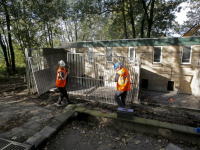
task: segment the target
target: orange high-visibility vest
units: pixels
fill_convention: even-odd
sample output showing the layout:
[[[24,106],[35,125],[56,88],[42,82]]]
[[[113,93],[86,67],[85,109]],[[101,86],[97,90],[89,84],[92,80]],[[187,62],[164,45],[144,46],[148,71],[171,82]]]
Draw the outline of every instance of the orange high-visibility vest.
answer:
[[[128,70],[125,68],[123,68],[117,72],[120,76],[119,77],[117,83],[117,90],[120,91],[126,91],[131,90],[130,81],[130,76]]]
[[[60,72],[64,72],[63,73],[65,77],[66,71],[66,69],[61,69],[61,67],[59,67],[57,71],[56,85],[58,87],[64,87],[66,83],[66,80],[62,80],[61,75],[60,77]]]

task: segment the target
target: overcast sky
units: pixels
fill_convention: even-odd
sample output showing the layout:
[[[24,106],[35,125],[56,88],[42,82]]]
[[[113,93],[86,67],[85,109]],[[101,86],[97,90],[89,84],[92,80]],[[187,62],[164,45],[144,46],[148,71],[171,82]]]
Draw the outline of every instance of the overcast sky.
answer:
[[[178,17],[174,20],[177,21],[180,25],[184,24],[182,23],[187,20],[186,14],[188,10],[189,12],[189,8],[186,7],[190,5],[189,4],[185,2],[186,3],[183,3],[179,6],[182,6],[181,12],[177,13],[174,14]],[[177,34],[173,34],[171,35],[169,36],[172,37],[170,36],[174,37],[180,37],[183,35]]]
[[[185,8],[190,5],[189,4],[185,2],[186,3],[182,3],[181,6],[184,8],[182,8],[180,13],[175,13],[177,17],[176,20],[179,24],[183,24],[183,22],[187,20],[186,13],[188,10],[189,12],[189,8]]]

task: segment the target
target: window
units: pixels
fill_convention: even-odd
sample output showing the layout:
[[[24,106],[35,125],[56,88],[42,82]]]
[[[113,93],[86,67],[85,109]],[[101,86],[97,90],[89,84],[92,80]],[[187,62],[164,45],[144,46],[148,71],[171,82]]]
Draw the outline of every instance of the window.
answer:
[[[88,48],[88,60],[89,62],[93,62],[93,48]]]
[[[135,58],[135,47],[129,47],[129,57],[128,55],[130,62],[133,62]]]
[[[191,62],[191,61],[192,47],[190,46],[183,46],[182,55],[182,62],[181,60],[182,64],[190,64]]]
[[[99,76],[100,81],[99,85],[100,83],[100,86],[104,86],[104,84],[103,79],[104,81],[103,76]]]
[[[81,74],[82,80],[82,85],[86,83],[85,76],[85,74],[83,74],[82,76]]]
[[[162,59],[162,47],[154,47],[153,56],[153,63],[161,63]]]
[[[113,54],[113,48],[111,47],[107,47],[106,50],[106,55],[107,61],[112,62],[113,60],[113,56],[112,58]]]

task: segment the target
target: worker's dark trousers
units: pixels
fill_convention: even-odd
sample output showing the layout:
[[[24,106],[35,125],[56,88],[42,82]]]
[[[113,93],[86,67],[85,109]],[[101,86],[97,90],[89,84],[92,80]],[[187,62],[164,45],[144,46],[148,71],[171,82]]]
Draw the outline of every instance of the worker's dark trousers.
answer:
[[[58,87],[58,89],[60,93],[59,98],[57,102],[59,105],[65,96],[66,100],[67,99],[68,102],[69,98],[65,87]]]
[[[125,108],[126,104],[126,101],[127,91],[122,91],[124,92],[120,91],[117,90],[114,97],[116,102],[117,102],[118,106],[118,107],[123,108]],[[121,96],[121,100],[120,98]]]

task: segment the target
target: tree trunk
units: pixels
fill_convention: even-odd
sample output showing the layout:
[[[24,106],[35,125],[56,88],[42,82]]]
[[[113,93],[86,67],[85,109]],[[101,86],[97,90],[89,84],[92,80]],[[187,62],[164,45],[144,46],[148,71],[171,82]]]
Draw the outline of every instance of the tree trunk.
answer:
[[[75,37],[76,43],[78,39],[78,35],[77,24],[77,15],[76,15],[74,20],[75,28]],[[77,13],[78,15],[78,10]]]
[[[125,8],[124,4],[124,0],[122,0],[123,6],[122,11],[124,24],[124,28],[125,38],[128,39],[127,31],[126,26],[126,19],[125,14],[125,10],[124,6]]]
[[[0,44],[2,48],[4,56],[4,57],[6,64],[6,69],[9,74],[10,72],[10,68],[9,70],[10,64],[9,66],[8,56],[7,58],[8,55],[7,54],[6,47],[4,43],[2,38],[1,37],[1,32],[0,34]]]
[[[48,41],[46,32],[45,25],[46,24],[44,20],[44,26],[45,38],[46,44],[48,48]],[[47,31],[48,29],[48,24],[47,26]]]
[[[144,38],[144,26],[145,18],[143,17],[141,24],[141,33],[140,31],[141,35],[141,38]]]
[[[150,15],[149,17],[147,10],[148,10],[148,6],[147,8],[146,3],[144,0],[142,1],[144,12],[145,10],[145,14],[147,19],[148,26],[147,33],[147,38],[150,38],[151,30],[153,23],[153,12],[155,0],[152,0],[148,3],[150,4],[151,2]]]
[[[12,68],[13,73],[15,73],[15,57],[14,50],[12,45],[12,41],[10,27],[10,17],[8,12],[7,7],[5,3],[3,3],[5,11],[6,17],[7,26],[8,34],[8,40],[11,54]]]
[[[49,26],[47,21],[47,28],[48,34],[49,42],[48,42],[51,48],[51,42],[50,31]]]
[[[70,34],[68,30],[68,26],[66,22],[65,23],[66,29],[69,42],[72,42],[70,38],[70,35],[68,34]]]
[[[154,4],[155,0],[152,0],[150,12],[150,18],[148,20],[148,26],[147,37],[150,38],[151,30],[153,23],[153,16]]]
[[[10,67],[11,62],[10,52],[9,48],[8,44],[9,45],[7,40],[6,36],[5,36],[4,40],[5,38],[5,45],[4,43],[5,47],[7,44],[6,51],[7,49],[7,55],[9,66]],[[4,27],[2,30],[4,35],[5,35],[7,34],[5,34]],[[10,69],[9,67],[9,71]]]
[[[132,0],[130,0],[130,11],[129,9],[131,21],[132,29],[132,37],[135,38],[136,38],[135,29],[134,21],[133,14],[133,5]]]
[[[52,31],[51,24],[50,26],[47,22],[47,29],[48,33],[49,43],[50,47],[53,48],[53,44],[52,35]]]
[[[51,43],[51,48],[53,48],[53,33],[52,28],[50,23],[50,31]]]

